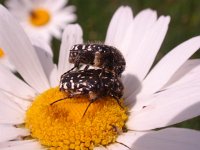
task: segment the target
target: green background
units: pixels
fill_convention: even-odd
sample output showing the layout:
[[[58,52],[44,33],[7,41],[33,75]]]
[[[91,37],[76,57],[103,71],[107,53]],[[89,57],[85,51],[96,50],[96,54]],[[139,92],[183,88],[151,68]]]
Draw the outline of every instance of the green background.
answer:
[[[69,4],[77,6],[77,11],[76,11],[78,18],[77,22],[82,26],[84,34],[84,39],[86,42],[91,41],[104,41],[104,40],[109,22],[113,14],[118,7],[122,5],[128,5],[132,7],[134,15],[143,9],[150,8],[154,9],[158,12],[158,16],[161,15],[167,15],[171,16],[171,21],[169,27],[169,29],[160,51],[156,59],[157,62],[160,58],[174,47],[186,40],[190,38],[195,36],[200,35],[200,1],[198,0],[150,0],[91,0],[70,0]],[[185,122],[176,125],[176,126],[190,128],[200,130],[200,116]],[[58,55],[60,44],[59,40],[54,39],[53,42],[52,47],[54,51],[55,56],[54,61],[57,62]],[[192,58],[199,58],[200,53],[199,50]],[[0,3],[3,3],[3,0],[0,0]]]

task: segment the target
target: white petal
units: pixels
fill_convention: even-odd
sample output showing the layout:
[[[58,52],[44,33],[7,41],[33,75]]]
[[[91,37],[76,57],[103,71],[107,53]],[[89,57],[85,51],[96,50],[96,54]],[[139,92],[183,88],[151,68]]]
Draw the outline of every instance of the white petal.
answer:
[[[124,146],[124,145],[117,143],[113,144],[112,144],[108,146],[107,147],[108,150],[131,150],[129,148]]]
[[[181,44],[175,48],[164,57],[152,70],[148,75],[144,81],[142,87],[142,91],[140,92],[140,96],[146,95],[154,93],[162,88],[169,80],[173,75],[183,64],[186,60],[200,48],[200,36],[198,36],[193,38],[192,38]]]
[[[111,45],[116,47],[120,49],[120,44],[122,41],[126,32],[126,28],[127,30],[129,26],[133,19],[133,16],[131,8],[127,6],[126,7],[122,6],[121,7],[117,9],[117,10],[113,16],[110,22],[107,33],[105,41],[105,44]]]
[[[135,101],[135,95],[138,93],[134,93],[134,96],[130,97],[129,97],[134,91],[138,90],[138,87],[141,87],[141,81],[139,81],[139,79],[135,76],[132,74],[123,74],[122,77],[122,81],[124,85],[124,92],[123,96],[125,104],[128,105],[132,103],[133,103],[134,99]]]
[[[0,118],[0,124],[3,123],[16,124],[20,124],[24,122],[24,118],[25,112],[21,109],[19,105],[13,101],[11,101],[9,97],[0,91],[0,115],[1,113]]]
[[[122,134],[118,136],[117,141],[118,142],[122,143],[129,147],[129,148],[134,149],[134,145],[133,143],[139,139],[141,137],[148,133],[149,132],[139,132],[133,131],[129,131],[127,132]]]
[[[41,29],[36,28],[32,28],[27,22],[21,22],[21,24],[23,28],[27,34],[30,38],[34,37],[40,39],[41,39],[47,43],[51,43],[50,42],[52,38],[52,37],[49,32],[48,27],[41,27]]]
[[[28,143],[33,142],[35,142],[35,140],[24,140],[22,141],[16,140],[14,141],[2,142],[0,145],[0,149],[8,147],[16,146],[16,145]]]
[[[0,124],[0,134],[1,132],[0,138],[0,142],[5,142],[10,140],[14,140],[14,139],[29,135],[29,132],[25,129],[17,128],[10,125],[4,125]]]
[[[148,9],[146,9],[137,14],[137,16],[133,19],[135,20],[131,19],[128,20],[132,20],[130,25],[128,26],[130,27],[126,27],[127,29],[128,30],[123,30],[125,34],[125,35],[121,41],[118,43],[121,43],[121,49],[127,61],[127,56],[128,58],[131,54],[131,57],[135,57],[134,55],[141,45],[143,40],[146,36],[146,34],[151,28],[155,23],[157,18],[157,15],[155,11]],[[135,59],[131,59],[132,61]]]
[[[58,77],[58,70],[57,65],[54,65],[54,67],[51,71],[49,75],[49,80],[52,88],[53,87],[58,86],[59,82]]]
[[[9,8],[13,8],[21,6],[20,5],[20,3],[16,1],[11,0],[7,0],[6,2],[5,0],[5,5]]]
[[[187,83],[171,88],[165,90],[155,94],[150,97],[146,99],[146,105],[143,100],[143,102],[141,106],[140,105],[140,110],[135,110],[134,107],[132,108],[127,125],[129,129],[138,130],[146,130],[164,127],[175,124],[200,115],[200,83],[200,79],[197,80],[199,81],[190,82],[192,83]],[[140,101],[140,99],[137,100]]]
[[[18,23],[3,6],[0,6],[0,44],[2,48],[6,51],[8,55],[10,60],[15,66],[17,70],[22,76],[27,83],[28,83],[39,92],[43,92],[44,90],[49,88],[49,84],[41,65],[38,58],[36,53],[31,45],[30,41],[28,39]]]
[[[34,97],[35,95],[35,91],[24,82],[14,75],[11,71],[4,67],[0,65],[0,89],[11,94],[28,100],[29,99]]]
[[[68,5],[68,6],[58,12],[62,12],[63,13],[64,12],[68,14],[70,14],[76,11],[76,7],[72,5]]]
[[[184,63],[176,72],[171,78],[168,82],[160,91],[161,91],[174,88],[181,86],[183,87],[186,86],[191,86],[191,84],[200,82],[199,73],[200,75],[200,59],[192,59],[194,60],[189,60]],[[151,103],[150,98],[151,100],[150,96],[145,97],[139,98],[139,100],[135,101],[134,106],[134,111],[142,109],[143,106]],[[132,98],[132,101],[135,100],[135,97],[132,97],[130,99]]]
[[[77,16],[73,13],[76,9],[76,7],[72,6],[68,6],[70,7],[66,7],[58,12],[54,14],[54,18],[51,19],[53,19],[52,22],[53,22],[57,25],[61,27],[61,26],[63,27],[61,28],[66,27],[66,23],[70,23],[76,20],[77,18]],[[64,26],[61,25],[61,23],[65,23],[63,24]]]
[[[47,4],[52,6],[51,9],[52,7],[53,11],[59,11],[61,9],[67,4],[68,0],[61,0],[57,1],[51,0],[50,2],[48,1],[46,2]],[[49,7],[50,7],[50,6],[49,5]]]
[[[83,42],[83,38],[82,40],[83,33],[82,30],[79,24],[75,24],[73,25],[68,25],[65,29],[62,37],[62,41],[60,50],[59,59],[58,68],[58,72],[59,76],[61,75],[68,70],[72,68],[73,65],[68,62],[69,51],[73,45],[77,44],[81,44]]]
[[[19,108],[23,110],[23,114],[25,110],[26,112],[27,110],[31,105],[34,100],[34,99],[29,100],[20,98],[9,94],[5,92],[4,94],[6,94],[9,98],[9,99],[15,103],[19,106]]]
[[[49,45],[44,41],[40,39],[41,40],[33,39],[32,38],[32,42],[35,49],[37,53],[39,59],[41,63],[43,69],[50,82],[50,85],[53,86],[53,87],[58,85],[57,76],[57,67],[54,63],[53,60],[53,56],[52,51]]]
[[[134,149],[133,143],[139,139],[139,138],[148,133],[149,132],[139,132],[133,131],[129,131],[127,132],[122,134],[118,136],[117,140],[118,141],[113,144],[111,144],[105,148],[106,147],[98,147],[94,149],[97,150],[105,150],[103,149],[107,150],[105,149],[114,150],[129,150],[129,148]]]
[[[146,70],[141,68],[145,68],[145,64],[138,70],[134,69],[133,70],[134,66],[139,65],[142,59],[140,61],[140,58],[136,64],[135,59],[137,59],[137,55],[142,55],[139,53],[145,53],[149,52],[149,45],[148,48],[144,48],[145,43],[149,43],[147,41],[152,39],[153,37],[160,33],[160,31],[155,35],[155,31],[157,30],[166,29],[164,28],[166,27],[161,24],[168,19],[160,19],[157,23],[156,20],[156,16],[157,18],[156,12],[149,9],[148,9],[139,13],[135,18],[127,32],[122,44],[123,46],[122,50],[125,51],[124,53],[126,60],[127,63],[125,72],[123,73],[124,75],[123,81],[125,88],[124,93],[124,97],[127,98],[132,92],[136,90],[139,86],[140,80],[139,82],[139,77],[137,77],[139,71]],[[155,56],[157,53],[157,49],[153,48],[151,52],[151,56]],[[146,66],[150,66],[150,64],[146,65]],[[153,61],[153,59],[150,60]]]
[[[9,61],[8,57],[4,56],[3,58],[0,58],[0,64],[4,65],[5,66],[11,70],[11,71],[16,72],[16,70],[13,64]]]
[[[8,147],[10,147],[22,144],[26,144],[32,142],[36,142],[36,140],[24,140],[22,141],[16,140],[12,141],[10,141],[1,143],[0,145],[0,149]]]
[[[30,40],[33,46],[37,48],[39,48],[47,52],[49,56],[50,55],[53,59],[53,53],[51,48],[49,44],[45,41],[43,41],[45,40],[38,37],[31,37]]]
[[[28,8],[30,11],[30,6],[32,3],[31,1],[27,1],[21,0],[18,1],[14,0],[6,0],[5,3],[5,7],[6,5],[13,14],[14,15],[18,16],[20,14],[22,15],[21,11],[22,12],[28,12]],[[17,14],[13,12],[18,12],[18,14]]]
[[[60,39],[62,34],[60,29],[57,25],[52,23],[53,24],[49,27],[49,31],[51,35],[58,39]]]
[[[200,148],[200,132],[194,130],[188,129],[170,128],[166,129],[165,129],[158,131],[151,132],[148,134],[146,134],[134,142],[133,149],[140,150],[199,150]]]
[[[127,66],[125,72],[133,74],[140,80],[144,80],[143,79],[146,75],[151,67],[158,52],[160,48],[165,36],[167,31],[170,18],[168,17],[161,16],[158,20],[149,30],[141,40],[138,44],[140,45],[137,48],[136,46],[135,52],[128,54],[127,61]]]
[[[200,80],[199,76],[200,72],[200,59],[193,59],[186,61],[181,67],[172,77],[168,82],[163,88],[163,89],[175,87],[182,84],[189,84],[191,82],[195,81]]]
[[[3,150],[41,150],[46,149],[40,145],[38,141],[32,140],[26,140],[24,141],[12,141],[1,144],[0,145],[0,149]]]

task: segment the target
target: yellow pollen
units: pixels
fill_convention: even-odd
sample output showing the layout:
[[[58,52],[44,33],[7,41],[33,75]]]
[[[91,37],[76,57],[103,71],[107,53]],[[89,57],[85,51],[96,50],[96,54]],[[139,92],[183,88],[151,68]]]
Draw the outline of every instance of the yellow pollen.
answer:
[[[30,13],[29,20],[32,25],[38,27],[43,26],[49,23],[49,22],[51,18],[50,14],[47,10],[40,8],[41,9],[32,10]]]
[[[5,55],[4,51],[2,51],[4,50],[0,48],[0,58],[3,58]]]
[[[98,146],[102,145],[105,146],[115,142],[117,137],[123,129],[125,127],[125,123],[127,119],[126,108],[122,109],[118,104],[115,99],[108,97],[102,98],[104,99],[99,99],[95,102],[91,104],[89,108],[84,117],[83,116],[85,110],[89,103],[88,98],[83,96],[74,98],[68,98],[64,100],[51,105],[50,104],[55,101],[59,99],[63,98],[67,96],[67,94],[59,91],[58,87],[52,88],[37,96],[31,106],[27,111],[25,121],[26,126],[31,132],[31,136],[39,140],[41,144],[47,146],[50,150],[57,149],[73,149],[77,150],[88,149],[93,149]],[[122,103],[123,100],[119,101]]]

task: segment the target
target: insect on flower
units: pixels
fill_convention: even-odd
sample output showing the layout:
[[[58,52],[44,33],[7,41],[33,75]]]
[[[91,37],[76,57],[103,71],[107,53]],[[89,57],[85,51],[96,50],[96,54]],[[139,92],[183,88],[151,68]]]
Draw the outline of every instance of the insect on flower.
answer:
[[[69,97],[71,97],[82,95],[88,95],[89,97],[90,102],[85,111],[83,115],[84,116],[88,109],[90,105],[98,99],[104,96],[110,96],[114,98],[115,98],[119,105],[119,106],[123,108],[120,103],[119,100],[123,95],[123,90],[124,88],[122,83],[120,79],[111,72],[105,70],[102,74],[102,69],[87,69],[89,70],[84,70],[72,71],[64,73],[61,77],[60,82],[60,91],[68,92],[69,93]],[[50,104],[52,105],[57,102],[65,99],[68,98],[67,96],[66,98],[60,99]]]
[[[78,45],[74,45],[70,51],[69,58],[69,62],[74,64],[74,66],[70,71],[74,69],[74,68],[78,68],[80,64],[85,64],[87,65],[85,69],[86,71],[89,67],[89,65],[102,68],[104,70],[108,70],[114,73],[115,74],[120,76],[121,74],[125,69],[126,63],[124,58],[121,52],[116,48],[115,47],[101,44],[76,44]]]

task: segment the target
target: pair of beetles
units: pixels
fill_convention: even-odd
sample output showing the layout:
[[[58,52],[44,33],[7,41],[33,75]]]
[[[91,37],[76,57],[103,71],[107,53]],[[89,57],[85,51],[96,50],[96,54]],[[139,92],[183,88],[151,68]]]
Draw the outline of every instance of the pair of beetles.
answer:
[[[94,102],[99,98],[105,96],[110,96],[114,98],[118,103],[120,107],[122,107],[119,102],[119,100],[123,95],[123,90],[124,88],[120,78],[122,73],[125,69],[126,63],[124,58],[120,51],[114,47],[106,45],[100,44],[77,44],[72,47],[69,54],[69,62],[74,64],[74,67],[62,75],[60,79],[60,91],[63,91],[69,93],[69,97],[80,95],[88,95],[90,102],[85,111],[83,115],[84,116],[90,105]],[[81,64],[86,65],[83,70],[78,70]],[[67,98],[63,98],[51,103],[51,105],[59,101],[66,99]],[[89,66],[98,67],[98,69],[88,69],[91,67]]]

